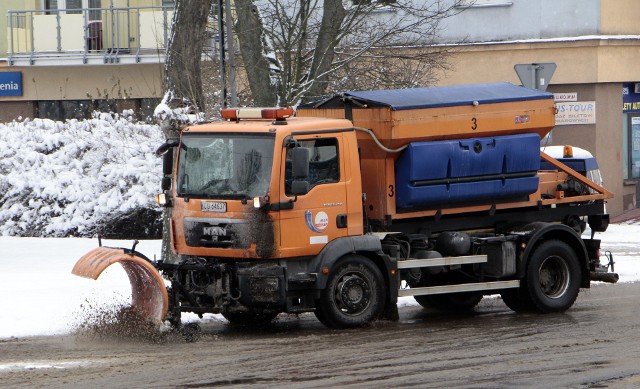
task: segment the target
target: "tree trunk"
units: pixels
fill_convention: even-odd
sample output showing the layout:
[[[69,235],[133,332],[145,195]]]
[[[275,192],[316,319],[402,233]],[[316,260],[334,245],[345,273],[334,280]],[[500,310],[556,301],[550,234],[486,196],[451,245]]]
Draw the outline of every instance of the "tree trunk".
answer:
[[[341,27],[346,15],[342,0],[324,0],[323,15],[319,33],[317,39],[312,63],[309,74],[309,78],[313,81],[307,93],[307,97],[312,99],[317,98],[325,93],[330,77],[330,72],[334,58],[334,49],[339,42],[338,35],[339,37]]]
[[[165,63],[165,91],[170,92],[174,101],[188,101],[188,105],[198,112],[203,112],[205,108],[205,103],[202,90],[201,69],[201,59],[206,36],[206,25],[211,8],[212,0],[200,0],[196,1],[186,0],[175,0],[175,10],[172,21],[171,33],[167,47]],[[173,128],[176,136],[181,128]]]
[[[262,32],[264,27],[257,8],[252,0],[234,0],[237,20],[236,31],[238,37],[240,50],[246,69],[246,74],[248,78],[255,106],[274,106],[278,103],[277,98],[277,86],[272,80],[272,75],[270,63],[265,51],[267,49]]]

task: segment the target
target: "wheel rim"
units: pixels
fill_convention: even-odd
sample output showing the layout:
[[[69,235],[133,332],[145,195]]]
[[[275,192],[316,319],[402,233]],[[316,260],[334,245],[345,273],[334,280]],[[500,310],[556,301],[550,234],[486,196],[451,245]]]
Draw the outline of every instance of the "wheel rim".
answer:
[[[570,279],[570,275],[567,263],[562,257],[556,256],[549,256],[541,264],[539,272],[539,281],[541,290],[544,295],[550,298],[555,299],[562,297],[568,289]]]
[[[367,309],[371,301],[371,288],[365,277],[359,273],[347,273],[341,277],[336,285],[335,292],[335,301],[339,310],[345,314],[350,315],[358,315]]]

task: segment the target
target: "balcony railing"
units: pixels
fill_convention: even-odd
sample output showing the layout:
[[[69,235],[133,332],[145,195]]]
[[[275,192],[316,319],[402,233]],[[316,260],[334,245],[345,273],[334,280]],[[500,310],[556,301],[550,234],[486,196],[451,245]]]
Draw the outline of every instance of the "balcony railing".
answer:
[[[156,63],[164,61],[164,55],[174,9],[170,6],[159,7],[103,8],[8,11],[8,61],[10,65],[59,65],[80,64],[147,63]]]

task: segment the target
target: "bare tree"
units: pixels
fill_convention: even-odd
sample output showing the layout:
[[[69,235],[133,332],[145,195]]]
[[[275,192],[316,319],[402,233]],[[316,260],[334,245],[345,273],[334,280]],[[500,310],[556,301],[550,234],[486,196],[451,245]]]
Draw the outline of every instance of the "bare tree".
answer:
[[[464,0],[440,0],[434,1],[400,0],[235,0],[237,20],[236,30],[248,80],[256,105],[285,105],[315,98],[348,85],[361,89],[392,86],[399,87],[420,86],[434,80],[434,70],[446,68],[448,49],[433,45],[442,21],[463,9]]]

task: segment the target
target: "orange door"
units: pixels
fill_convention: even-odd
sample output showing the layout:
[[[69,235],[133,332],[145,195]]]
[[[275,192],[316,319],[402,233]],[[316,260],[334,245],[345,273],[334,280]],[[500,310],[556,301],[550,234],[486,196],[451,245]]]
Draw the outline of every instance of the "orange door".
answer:
[[[347,202],[345,176],[345,158],[341,155],[342,136],[341,132],[319,136],[295,137],[301,147],[310,148],[309,175],[308,180],[310,188],[309,193],[297,197],[292,209],[280,211],[280,222],[281,256],[315,255],[330,241],[339,237],[347,236]],[[291,169],[291,154],[288,150],[284,155],[282,163],[284,176],[281,203],[291,200],[294,196],[289,193],[292,180]]]

